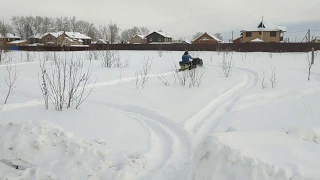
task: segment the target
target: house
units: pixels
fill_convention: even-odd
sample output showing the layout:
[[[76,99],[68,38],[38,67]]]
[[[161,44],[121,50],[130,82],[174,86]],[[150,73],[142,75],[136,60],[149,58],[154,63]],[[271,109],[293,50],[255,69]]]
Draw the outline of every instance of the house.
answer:
[[[281,26],[275,25],[262,18],[263,19],[256,24],[251,27],[244,29],[240,31],[242,36],[242,43],[246,43],[250,42],[255,39],[258,38],[264,42],[276,42],[278,43],[283,41],[283,36],[285,31],[286,33],[286,26]]]
[[[145,44],[146,42],[145,38],[147,38],[143,35],[137,35],[133,36],[130,40],[130,44]]]
[[[8,33],[4,34],[6,35],[0,34],[0,46],[4,46],[5,45],[9,42],[15,41],[17,40],[21,40],[21,37],[18,36],[14,34]]]
[[[58,36],[57,41],[58,45],[62,44],[62,43],[66,37],[67,37],[75,41],[79,41],[79,40],[83,41],[82,44],[83,45],[91,45],[92,38],[78,32],[64,32]]]
[[[211,35],[205,32],[205,33],[200,36],[194,40],[193,40],[192,44],[214,44],[222,42],[223,41],[219,39],[213,35]]]
[[[71,46],[82,45],[83,41],[80,39],[74,39],[67,37],[66,36],[61,44],[63,46],[69,46],[67,47]]]
[[[41,43],[45,45],[46,46],[57,46],[58,44],[58,37],[62,34],[64,33],[61,31],[59,32],[55,32],[45,33],[42,38],[41,41]],[[62,41],[61,43],[59,43],[61,46]]]
[[[242,36],[239,37],[233,40],[233,43],[241,43],[242,41]]]
[[[164,44],[171,43],[172,41],[172,36],[169,35],[163,32],[157,31],[153,31],[155,32],[149,33],[150,34],[146,35],[147,43],[158,44]]]
[[[40,44],[41,43],[42,35],[40,34],[35,34],[31,36],[28,38],[28,44]]]
[[[99,39],[95,44],[109,44],[109,42],[108,41],[103,39]]]
[[[27,44],[27,40],[16,40],[14,41],[8,42],[7,45],[12,46],[26,46]]]

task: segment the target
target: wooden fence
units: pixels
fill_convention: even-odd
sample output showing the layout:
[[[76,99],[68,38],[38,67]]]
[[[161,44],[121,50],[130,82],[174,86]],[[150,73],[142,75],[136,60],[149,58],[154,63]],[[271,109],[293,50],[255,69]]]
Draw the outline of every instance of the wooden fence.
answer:
[[[227,50],[243,52],[304,52],[311,51],[311,47],[316,50],[320,50],[320,43],[225,43],[223,44],[111,44],[107,45],[95,44],[88,47],[63,47],[41,46],[19,46],[17,50],[28,51],[77,51],[100,50],[144,50],[165,51],[182,51],[186,50],[193,51],[223,51]]]

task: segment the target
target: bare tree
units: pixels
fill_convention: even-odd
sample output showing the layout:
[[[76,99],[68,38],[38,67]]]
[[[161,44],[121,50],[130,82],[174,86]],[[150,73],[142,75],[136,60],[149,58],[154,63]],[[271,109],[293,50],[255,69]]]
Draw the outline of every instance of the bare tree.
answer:
[[[271,75],[269,79],[270,83],[271,83],[271,87],[274,88],[275,88],[275,87],[277,84],[277,80],[275,67],[273,65],[271,68]]]
[[[223,39],[223,35],[222,37],[221,33],[216,33],[213,35],[222,41]]]
[[[94,85],[89,89],[90,78],[92,74],[91,63],[87,69],[88,70],[84,70],[84,61],[80,59],[74,60],[74,56],[69,57],[66,53],[64,57],[58,56],[54,56],[53,60],[50,64],[50,66],[48,66],[46,61],[42,61],[40,64],[41,74],[39,79],[41,79],[40,87],[44,98],[46,109],[48,109],[48,100],[50,99],[56,110],[62,111],[64,107],[69,108],[73,106],[77,109],[87,98],[91,93],[94,87]]]
[[[10,96],[14,94],[15,84],[18,77],[17,71],[16,70],[16,66],[14,66],[14,70],[12,70],[12,66],[7,65],[6,68],[8,75],[8,76],[5,80],[6,84],[8,88],[8,89],[4,102],[5,105],[7,103]]]
[[[146,35],[151,31],[146,27],[140,27],[140,32],[142,35]]]
[[[4,63],[10,56],[10,52],[7,51],[5,46],[0,46],[0,65],[3,61]]]
[[[201,36],[202,34],[203,36],[203,32],[198,32],[194,35],[193,36],[193,40],[194,40]]]
[[[265,76],[266,70],[263,70],[262,68],[262,75],[260,81],[261,81],[261,85],[262,89],[268,88],[267,87],[267,85],[265,81]]]
[[[229,77],[231,74],[233,70],[234,64],[233,58],[232,54],[229,54],[225,52],[223,54],[223,59],[221,63],[220,62],[220,66],[222,70],[222,72],[225,77]]]
[[[118,37],[119,29],[116,23],[114,23],[111,21],[108,25],[104,24],[100,25],[99,30],[102,37],[103,38],[107,40],[110,40],[108,41],[112,44],[115,43]]]

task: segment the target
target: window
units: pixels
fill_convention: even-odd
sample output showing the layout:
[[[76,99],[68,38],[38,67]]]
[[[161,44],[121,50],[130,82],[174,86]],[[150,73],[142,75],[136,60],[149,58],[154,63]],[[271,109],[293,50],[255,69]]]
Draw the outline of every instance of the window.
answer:
[[[161,42],[161,37],[158,37],[158,41]]]
[[[252,37],[252,32],[246,32],[246,37]]]
[[[270,37],[276,37],[276,33],[277,32],[274,31],[270,32]]]
[[[263,32],[259,31],[259,35],[263,34],[261,33]]]
[[[152,37],[151,38],[150,36],[149,41],[152,42]]]

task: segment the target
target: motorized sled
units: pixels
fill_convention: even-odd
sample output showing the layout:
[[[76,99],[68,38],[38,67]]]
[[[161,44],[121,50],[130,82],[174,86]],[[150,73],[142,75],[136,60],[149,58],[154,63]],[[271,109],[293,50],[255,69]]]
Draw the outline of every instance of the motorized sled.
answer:
[[[179,63],[180,67],[179,71],[190,70],[196,68],[198,66],[203,66],[203,62],[202,59],[198,58],[193,58],[193,60],[188,63],[183,63],[181,60]]]

